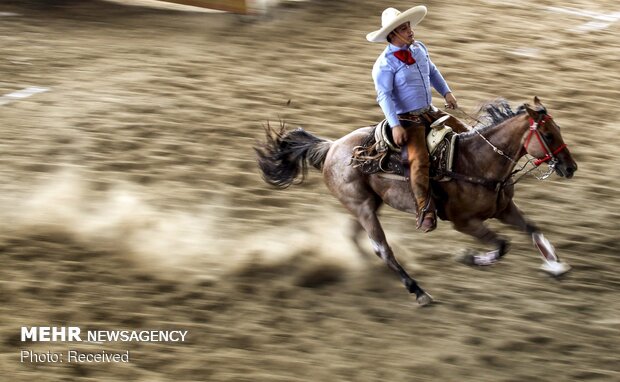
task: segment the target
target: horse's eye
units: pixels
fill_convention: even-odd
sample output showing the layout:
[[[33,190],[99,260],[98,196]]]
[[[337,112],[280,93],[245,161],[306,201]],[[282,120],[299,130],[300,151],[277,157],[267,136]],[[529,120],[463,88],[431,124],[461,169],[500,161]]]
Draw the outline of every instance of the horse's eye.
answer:
[[[553,140],[553,134],[549,133],[544,133],[543,136],[545,140],[549,142]]]

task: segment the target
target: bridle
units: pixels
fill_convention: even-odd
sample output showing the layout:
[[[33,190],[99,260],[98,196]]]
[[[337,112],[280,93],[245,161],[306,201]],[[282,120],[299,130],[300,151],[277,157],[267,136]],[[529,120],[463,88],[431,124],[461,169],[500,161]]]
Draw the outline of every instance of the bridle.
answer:
[[[513,185],[520,181],[523,177],[531,173],[537,169],[540,175],[531,174],[539,180],[545,180],[553,173],[558,162],[556,157],[562,150],[567,149],[567,144],[564,143],[552,151],[546,139],[540,133],[539,128],[553,118],[543,110],[537,121],[529,116],[529,132],[524,141],[523,148],[527,155],[529,143],[534,135],[546,153],[542,158],[530,158],[521,166],[513,171],[502,181],[496,181],[485,179],[480,179],[453,173],[449,174],[453,177],[463,179],[470,182],[490,185],[498,191],[505,186]],[[470,129],[477,133],[487,144],[491,146],[494,152],[507,159],[515,165],[519,163],[513,158],[512,158],[494,145],[476,129]],[[455,108],[466,116],[475,121],[481,124],[481,121],[465,112],[460,107]],[[530,162],[535,166],[520,174],[517,178],[510,182],[508,181],[519,173],[525,170]],[[542,174],[539,168],[540,165],[548,162],[548,170]]]
[[[530,127],[529,132],[524,142],[523,147],[527,154],[529,144],[531,143],[532,137],[536,137],[539,143],[545,152],[543,158],[538,158],[532,163],[537,167],[543,163],[549,162],[553,164],[557,163],[556,155],[565,149],[567,149],[567,144],[564,143],[554,150],[552,152],[548,143],[539,131],[539,127],[542,127],[547,122],[553,118],[547,114],[542,114],[537,121],[530,117],[529,120]]]

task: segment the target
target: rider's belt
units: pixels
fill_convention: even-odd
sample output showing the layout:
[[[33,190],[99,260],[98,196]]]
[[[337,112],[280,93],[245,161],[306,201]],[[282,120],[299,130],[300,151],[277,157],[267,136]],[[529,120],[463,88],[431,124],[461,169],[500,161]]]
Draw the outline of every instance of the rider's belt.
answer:
[[[410,111],[405,113],[399,114],[399,117],[403,118],[404,117],[415,117],[420,116],[430,111],[431,112],[436,112],[439,110],[433,105],[429,105],[429,106],[422,108]]]

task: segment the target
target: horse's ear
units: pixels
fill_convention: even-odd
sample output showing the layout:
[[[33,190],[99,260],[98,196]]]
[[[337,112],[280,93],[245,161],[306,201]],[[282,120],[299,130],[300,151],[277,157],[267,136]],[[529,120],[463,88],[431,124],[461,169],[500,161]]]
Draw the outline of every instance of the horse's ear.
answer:
[[[524,105],[525,109],[529,115],[529,116],[535,120],[539,119],[538,118],[538,111],[532,108],[529,104],[525,103]]]
[[[536,109],[538,112],[539,113],[546,114],[547,112],[545,107],[537,96],[534,97],[534,102]]]

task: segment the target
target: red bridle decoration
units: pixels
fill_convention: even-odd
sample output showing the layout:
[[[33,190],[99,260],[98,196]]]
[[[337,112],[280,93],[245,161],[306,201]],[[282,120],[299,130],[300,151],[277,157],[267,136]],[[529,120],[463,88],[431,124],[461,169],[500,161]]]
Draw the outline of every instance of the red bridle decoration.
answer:
[[[555,159],[555,155],[567,148],[567,145],[564,143],[557,148],[552,152],[544,139],[541,135],[538,129],[541,125],[542,126],[551,119],[550,115],[545,114],[538,123],[533,118],[529,117],[530,130],[528,135],[526,138],[523,146],[526,151],[531,140],[532,136],[536,136],[541,146],[545,151],[545,155],[541,158],[537,158],[533,165],[537,166],[550,160]]]

